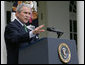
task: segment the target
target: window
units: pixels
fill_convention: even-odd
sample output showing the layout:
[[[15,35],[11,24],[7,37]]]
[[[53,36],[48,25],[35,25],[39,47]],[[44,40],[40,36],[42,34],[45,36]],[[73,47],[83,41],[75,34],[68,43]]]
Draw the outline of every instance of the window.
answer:
[[[77,21],[73,20],[75,21],[70,20],[70,37],[71,41],[72,39],[76,41],[77,44]]]
[[[69,16],[70,20],[69,18],[70,30],[70,38],[71,40],[75,40],[77,45],[77,25],[76,12],[76,1],[70,1],[69,4],[69,14],[70,18]]]

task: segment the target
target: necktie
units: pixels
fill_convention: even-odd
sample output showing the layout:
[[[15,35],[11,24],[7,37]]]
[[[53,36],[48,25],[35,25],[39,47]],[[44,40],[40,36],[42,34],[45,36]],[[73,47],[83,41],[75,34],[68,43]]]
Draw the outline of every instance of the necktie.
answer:
[[[28,29],[26,25],[24,23],[24,28],[27,33],[28,31]]]

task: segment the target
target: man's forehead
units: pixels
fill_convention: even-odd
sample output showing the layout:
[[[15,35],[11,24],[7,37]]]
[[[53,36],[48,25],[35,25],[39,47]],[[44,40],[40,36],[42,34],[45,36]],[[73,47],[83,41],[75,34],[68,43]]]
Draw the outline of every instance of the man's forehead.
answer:
[[[32,9],[30,7],[22,6],[22,8],[27,9]]]
[[[23,6],[22,9],[24,11],[30,11],[31,9],[31,8]]]

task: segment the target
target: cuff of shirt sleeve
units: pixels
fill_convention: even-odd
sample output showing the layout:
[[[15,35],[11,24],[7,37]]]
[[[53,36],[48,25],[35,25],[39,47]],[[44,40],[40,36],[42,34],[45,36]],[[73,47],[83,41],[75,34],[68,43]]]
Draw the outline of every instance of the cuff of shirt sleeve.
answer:
[[[34,37],[35,35],[35,33],[34,35],[32,31],[30,31],[29,34],[30,38]]]

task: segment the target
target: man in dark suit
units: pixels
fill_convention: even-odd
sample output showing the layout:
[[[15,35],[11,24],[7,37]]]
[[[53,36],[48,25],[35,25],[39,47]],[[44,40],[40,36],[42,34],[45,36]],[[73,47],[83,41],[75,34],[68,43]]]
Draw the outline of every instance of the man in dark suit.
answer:
[[[7,25],[5,31],[5,39],[7,51],[7,64],[18,64],[18,59],[19,49],[21,44],[29,43],[32,39],[32,38],[41,32],[44,32],[45,30],[40,28],[44,27],[44,25],[42,25],[38,27],[31,31],[28,29],[27,29],[25,24],[27,23],[30,17],[30,9],[31,9],[30,5],[26,4],[22,4],[24,3],[20,4],[17,8],[16,13],[16,19],[12,22]],[[30,53],[29,50],[28,52]]]

